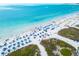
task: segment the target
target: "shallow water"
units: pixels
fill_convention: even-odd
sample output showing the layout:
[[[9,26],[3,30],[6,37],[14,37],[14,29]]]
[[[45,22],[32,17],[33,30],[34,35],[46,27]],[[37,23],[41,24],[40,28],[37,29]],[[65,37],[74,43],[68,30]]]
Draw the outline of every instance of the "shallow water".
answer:
[[[11,36],[15,33],[17,33],[22,30],[24,29],[24,27],[30,28],[29,27],[30,25],[39,23],[44,21],[48,21],[53,20],[51,19],[57,16],[60,16],[71,13],[79,11],[79,5],[65,4],[57,4],[53,5],[55,4],[50,5],[44,4],[40,4],[36,5],[12,5],[4,6],[0,6],[0,38],[5,37],[3,38]]]

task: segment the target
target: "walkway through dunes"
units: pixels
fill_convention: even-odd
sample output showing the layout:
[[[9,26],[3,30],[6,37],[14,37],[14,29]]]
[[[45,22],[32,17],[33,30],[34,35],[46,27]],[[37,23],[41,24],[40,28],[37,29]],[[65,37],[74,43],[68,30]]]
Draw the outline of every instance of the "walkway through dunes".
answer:
[[[78,43],[74,41],[64,37],[57,34],[53,34],[54,36],[54,38],[56,38],[65,42],[71,45],[77,49],[79,47],[79,43]]]

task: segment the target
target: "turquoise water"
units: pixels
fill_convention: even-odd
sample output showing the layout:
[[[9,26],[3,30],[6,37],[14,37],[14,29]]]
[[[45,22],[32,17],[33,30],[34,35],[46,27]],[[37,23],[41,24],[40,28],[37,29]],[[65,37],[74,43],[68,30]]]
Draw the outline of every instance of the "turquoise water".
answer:
[[[14,5],[0,6],[0,38],[2,34],[3,37],[5,35],[6,37],[7,33],[12,33],[9,31],[13,30],[12,31],[16,32],[16,31],[18,28],[19,26],[22,30],[22,26],[25,26],[29,28],[29,25],[32,25],[32,23],[36,23],[44,21],[50,21],[53,17],[54,19],[54,17],[63,15],[75,12],[79,11],[79,5],[76,5],[72,4],[74,5],[70,4],[57,4],[53,5],[55,4],[50,5],[46,4],[42,5],[44,4],[40,5],[39,4],[37,5],[32,5],[34,6],[30,5]],[[50,19],[48,18],[52,18]]]

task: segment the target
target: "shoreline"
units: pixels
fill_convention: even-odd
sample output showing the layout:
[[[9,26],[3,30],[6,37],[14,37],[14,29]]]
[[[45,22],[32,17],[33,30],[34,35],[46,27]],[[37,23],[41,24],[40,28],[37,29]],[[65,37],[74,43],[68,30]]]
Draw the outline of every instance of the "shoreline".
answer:
[[[34,26],[33,24],[33,27],[29,28],[28,31],[26,31],[22,33],[20,33],[20,34],[13,37],[11,37],[7,40],[4,41],[6,42],[1,42],[0,45],[1,46],[3,47],[0,47],[0,55],[7,55],[7,54],[12,52],[16,50],[26,46],[32,43],[34,43],[32,44],[38,43],[38,46],[40,44],[41,40],[46,39],[52,38],[56,38],[60,40],[63,40],[65,42],[69,43],[70,45],[77,49],[77,47],[79,47],[78,43],[79,45],[79,42],[76,42],[67,38],[61,36],[57,34],[59,30],[63,29],[64,28],[68,28],[68,26],[72,26],[70,27],[74,26],[78,21],[79,23],[79,12],[75,12],[77,13],[74,13],[62,16],[62,17],[53,18],[51,21],[46,22],[42,23],[44,22],[40,23],[37,23],[39,24]],[[22,45],[19,47],[17,47],[18,43],[18,42]],[[43,53],[45,49],[43,47],[43,51],[41,50],[40,49],[41,53]],[[6,47],[8,50],[4,51],[2,50]],[[64,40],[62,39],[66,39]],[[15,46],[15,50],[14,48]],[[54,19],[56,20],[53,20]],[[11,48],[8,48],[9,47]],[[46,56],[46,53],[45,54]]]
[[[16,30],[19,32],[16,32],[20,34],[14,34],[10,37],[6,38],[2,38],[2,40],[0,37],[0,43],[1,41],[0,45],[2,45],[5,41],[7,39],[15,38],[24,34],[28,32],[31,32],[40,27],[43,27],[47,25],[52,23],[55,24],[61,23],[61,21],[63,21],[68,18],[72,18],[76,16],[77,16],[77,13],[79,16],[79,12],[72,12],[74,13],[70,13],[65,15],[55,17],[52,19],[49,18],[50,21],[44,21],[40,22],[42,21],[35,23],[33,23],[29,25],[29,28],[25,27],[27,25],[24,25],[23,29],[19,30],[20,31]],[[20,29],[19,27],[18,29]],[[60,20],[60,21],[59,22],[59,20]]]

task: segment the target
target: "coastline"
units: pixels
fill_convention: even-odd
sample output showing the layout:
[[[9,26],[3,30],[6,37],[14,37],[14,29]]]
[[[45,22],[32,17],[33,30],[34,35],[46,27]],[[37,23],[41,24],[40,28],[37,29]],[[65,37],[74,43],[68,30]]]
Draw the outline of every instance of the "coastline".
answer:
[[[10,45],[14,45],[12,44],[17,43],[19,41],[20,43],[21,40],[25,42],[24,39],[26,39],[28,43],[24,43],[24,45],[22,45],[18,48],[19,47],[15,46],[16,47],[16,50],[26,46],[30,44],[37,44],[38,42],[38,46],[39,45],[42,39],[55,38],[59,38],[59,40],[62,40],[68,43],[77,49],[77,47],[79,47],[78,43],[79,45],[79,42],[76,42],[67,38],[65,38],[57,34],[57,30],[58,31],[64,28],[69,28],[65,25],[72,26],[72,24],[75,23],[78,21],[79,22],[78,18],[79,20],[79,12],[75,12],[75,13],[70,14],[59,17],[58,17],[51,19],[51,21],[46,22],[38,23],[38,25],[33,24],[35,25],[31,24],[34,25],[30,27],[26,30],[25,28],[25,31],[15,36],[8,38],[8,40],[4,40],[6,41],[0,43],[0,47],[2,44],[2,47],[0,49],[0,55],[7,55],[9,53],[14,51],[14,49],[12,49],[14,46],[12,46],[10,50],[12,50],[10,52],[6,51],[4,52],[3,49],[4,47],[8,47],[6,48],[9,49],[8,46]],[[42,37],[42,34],[38,35],[37,34],[41,33],[39,32],[44,32],[44,29],[46,29],[47,26],[48,30],[46,31],[45,32],[46,33],[42,33],[45,35],[45,38],[43,37],[40,38],[41,35]],[[41,50],[40,49],[41,53],[41,55],[44,51],[45,50],[42,46],[43,50],[43,51]],[[3,51],[5,54],[1,54]],[[35,35],[36,38],[34,38]],[[76,24],[73,25],[74,26]],[[63,40],[64,39],[66,40]],[[4,46],[5,45],[7,46]],[[46,56],[46,53],[45,54]]]
[[[47,25],[52,23],[55,24],[61,23],[61,21],[63,21],[68,18],[74,18],[78,13],[79,15],[79,12],[72,12],[74,13],[70,13],[65,15],[55,17],[52,19],[49,18],[50,21],[45,21],[34,23],[33,22],[30,26],[29,24],[29,29],[25,24],[23,28],[24,29],[18,30],[17,29],[18,33],[17,31],[18,34],[12,33],[14,34],[10,37],[6,38],[2,38],[2,40],[0,37],[0,43],[1,41],[0,45],[4,44],[5,40],[10,38],[10,42],[11,40],[11,39],[15,38],[24,34],[28,32],[32,32],[33,31],[37,28],[46,26]],[[20,29],[19,27],[18,29]],[[59,22],[59,20],[60,20],[60,21]]]

